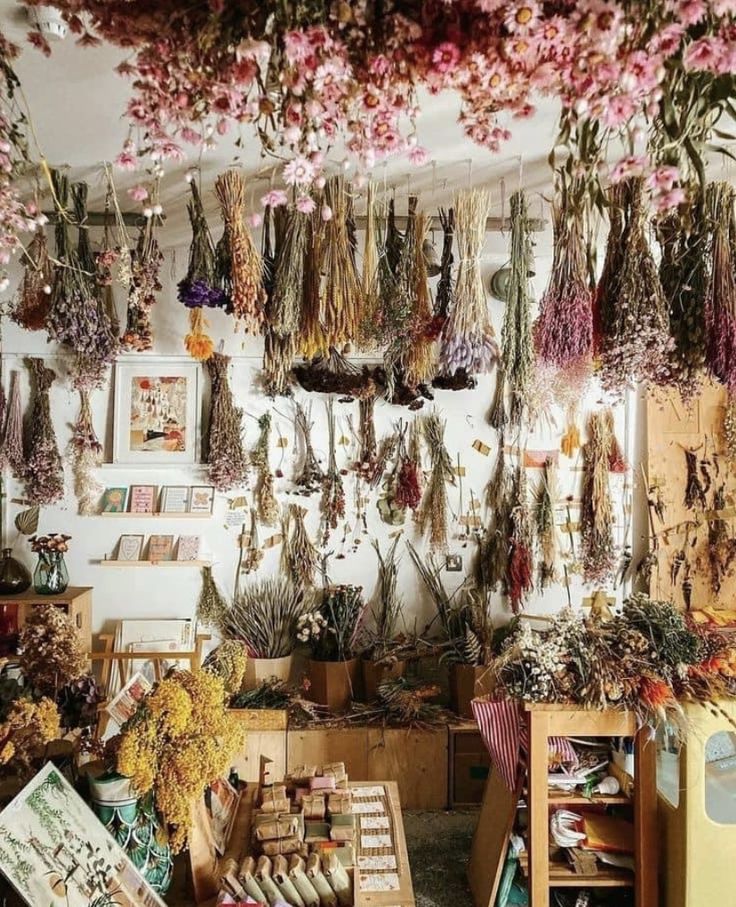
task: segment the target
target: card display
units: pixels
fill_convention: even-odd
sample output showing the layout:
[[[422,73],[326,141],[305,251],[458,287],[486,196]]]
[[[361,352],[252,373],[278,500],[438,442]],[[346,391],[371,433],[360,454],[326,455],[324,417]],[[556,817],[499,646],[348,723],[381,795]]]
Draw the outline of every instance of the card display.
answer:
[[[125,511],[125,507],[128,491],[127,487],[117,487],[113,488],[106,488],[103,495],[101,509],[102,513],[121,513]]]
[[[133,485],[130,489],[130,513],[153,513],[155,509],[156,486],[150,485]]]
[[[140,560],[144,539],[144,535],[133,535],[127,534],[120,537],[118,548],[118,560],[123,561],[136,561]]]
[[[364,835],[361,835],[361,849],[373,849],[388,848],[392,846],[392,840],[390,834]]]
[[[171,560],[173,551],[174,539],[173,535],[152,535],[149,540],[148,551],[148,559],[151,561],[166,561]]]
[[[190,490],[188,486],[164,486],[162,493],[160,507],[161,513],[184,513],[188,512],[190,496]]]
[[[375,830],[380,829],[390,829],[390,823],[387,816],[361,816],[360,821],[361,829],[371,829]]]
[[[361,873],[359,877],[359,886],[361,891],[397,891],[401,888],[398,873]]]
[[[183,535],[179,537],[177,547],[177,561],[193,561],[198,559],[201,545],[201,540],[200,536],[193,536]]]

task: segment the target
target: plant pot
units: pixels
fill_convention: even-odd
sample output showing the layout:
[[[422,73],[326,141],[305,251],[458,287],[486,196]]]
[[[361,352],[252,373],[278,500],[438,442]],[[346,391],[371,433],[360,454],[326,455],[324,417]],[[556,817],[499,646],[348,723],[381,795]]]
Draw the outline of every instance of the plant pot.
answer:
[[[132,788],[129,779],[117,773],[101,773],[90,771],[88,776],[93,810],[107,830],[122,848],[139,872],[157,893],[164,895],[171,885],[173,870],[173,861],[169,844],[161,844],[157,838],[160,823],[153,807],[151,795],[139,799]]]
[[[293,655],[289,655],[279,658],[253,658],[248,656],[243,684],[243,689],[247,691],[258,688],[265,682],[274,678],[281,681],[289,682],[291,675]]]
[[[2,552],[2,560],[0,563],[0,594],[5,595],[10,595],[19,594],[27,590],[31,584],[31,576],[29,571],[20,561],[13,557],[11,548],[5,548]]]
[[[40,556],[35,570],[33,580],[35,592],[40,595],[59,595],[66,591],[69,582],[69,578],[63,554],[58,552],[49,552]]]
[[[462,718],[473,719],[473,714],[471,705],[472,699],[490,693],[495,686],[495,679],[492,670],[489,666],[476,666],[460,664],[451,664],[450,669],[450,700],[452,710]]]
[[[310,700],[327,707],[330,712],[336,713],[345,712],[356,695],[360,673],[360,666],[359,659],[355,658],[348,661],[340,662],[329,662],[309,660],[308,665],[308,677],[310,684],[308,695]]]
[[[361,660],[363,684],[363,699],[367,702],[375,702],[378,697],[378,686],[385,681],[397,679],[403,677],[406,665],[405,661],[398,661],[379,663],[366,659]]]

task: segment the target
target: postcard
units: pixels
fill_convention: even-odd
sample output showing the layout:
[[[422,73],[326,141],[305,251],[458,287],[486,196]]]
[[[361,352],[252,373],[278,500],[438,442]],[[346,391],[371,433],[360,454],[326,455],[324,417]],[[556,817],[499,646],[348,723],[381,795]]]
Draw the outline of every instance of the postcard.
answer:
[[[156,486],[152,485],[133,485],[130,489],[130,502],[129,509],[131,513],[153,513],[155,509],[156,490]]]
[[[201,536],[194,536],[184,535],[179,537],[177,547],[177,561],[194,561],[198,559],[201,545]]]
[[[127,487],[116,487],[114,488],[106,488],[103,495],[101,508],[101,512],[106,513],[120,513],[125,512],[125,507],[128,491]]]
[[[189,513],[212,513],[214,497],[214,486],[192,486],[189,504]]]
[[[168,561],[172,558],[174,543],[174,535],[151,535],[149,540],[148,551],[148,560],[157,562],[160,561]]]
[[[120,727],[133,716],[144,697],[152,688],[152,682],[140,672],[136,672],[123,688],[106,706],[105,710],[115,723]]]
[[[125,534],[120,537],[118,548],[118,555],[117,559],[121,561],[136,561],[140,560],[143,547],[144,535],[137,535]]]
[[[188,512],[190,493],[189,486],[164,486],[162,493],[160,508],[162,513],[184,513]]]

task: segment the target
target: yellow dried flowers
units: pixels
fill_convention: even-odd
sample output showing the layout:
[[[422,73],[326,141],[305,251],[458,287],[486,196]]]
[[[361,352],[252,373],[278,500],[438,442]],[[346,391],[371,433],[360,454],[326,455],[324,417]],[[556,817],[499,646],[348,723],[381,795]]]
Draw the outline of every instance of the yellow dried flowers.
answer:
[[[37,701],[21,699],[13,703],[4,722],[0,723],[0,766],[22,777],[33,773],[35,760],[42,759],[47,744],[61,736],[60,721],[58,710],[54,702],[45,697]]]

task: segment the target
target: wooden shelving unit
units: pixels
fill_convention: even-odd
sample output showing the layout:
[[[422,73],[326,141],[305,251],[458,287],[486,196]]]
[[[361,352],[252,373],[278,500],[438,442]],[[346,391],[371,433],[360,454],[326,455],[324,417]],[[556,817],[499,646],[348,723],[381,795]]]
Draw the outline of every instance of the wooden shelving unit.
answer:
[[[212,519],[212,513],[167,512],[146,512],[142,513],[134,512],[102,512],[90,515],[106,518],[148,519]]]
[[[132,561],[108,559],[104,559],[96,562],[97,566],[106,567],[162,567],[171,568],[198,567],[211,566],[212,562],[208,560],[187,560],[183,561],[171,560],[162,561],[140,560]]]

